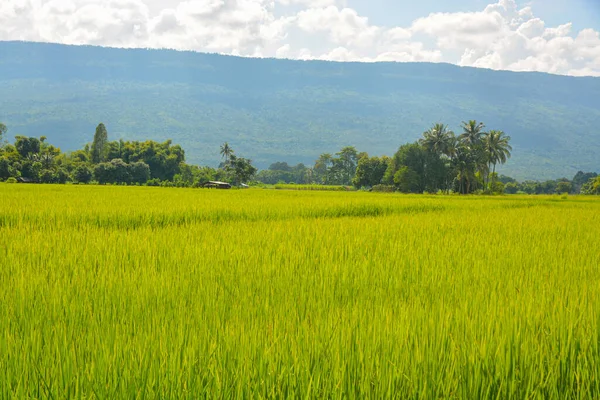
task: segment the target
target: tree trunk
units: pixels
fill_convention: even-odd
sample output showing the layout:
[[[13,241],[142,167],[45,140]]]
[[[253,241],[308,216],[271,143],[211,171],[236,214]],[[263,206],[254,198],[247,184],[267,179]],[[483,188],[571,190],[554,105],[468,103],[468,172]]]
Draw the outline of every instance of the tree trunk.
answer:
[[[496,164],[494,162],[493,166],[492,181],[492,188],[494,187],[495,171]]]

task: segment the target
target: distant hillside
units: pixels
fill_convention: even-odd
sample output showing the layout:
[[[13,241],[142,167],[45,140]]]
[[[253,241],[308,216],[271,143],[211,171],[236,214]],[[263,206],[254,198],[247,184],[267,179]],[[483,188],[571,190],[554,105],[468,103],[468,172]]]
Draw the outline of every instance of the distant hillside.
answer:
[[[275,161],[312,163],[322,152],[335,152],[343,146],[354,145],[361,151],[390,155],[403,143],[417,139],[432,123],[442,121],[458,131],[461,120],[470,118],[484,121],[490,129],[502,129],[513,137],[514,157],[501,172],[520,178],[553,178],[574,175],[579,169],[600,171],[600,79],[567,77],[536,73],[503,72],[426,63],[381,63],[373,64],[255,59],[162,50],[130,50],[29,43],[0,42],[0,120],[9,126],[10,134],[43,135],[64,150],[76,149],[91,141],[95,126],[102,121],[108,126],[110,139],[171,139],[185,148],[188,161],[213,165],[219,162],[219,145],[227,140],[240,155],[251,158],[262,168]]]

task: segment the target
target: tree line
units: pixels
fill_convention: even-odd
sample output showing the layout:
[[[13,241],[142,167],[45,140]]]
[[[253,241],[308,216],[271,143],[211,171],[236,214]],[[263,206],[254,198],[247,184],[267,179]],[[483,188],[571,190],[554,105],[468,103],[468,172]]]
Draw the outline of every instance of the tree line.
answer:
[[[564,193],[600,194],[600,177],[595,173],[580,172],[572,179],[518,182],[514,179],[496,173],[496,167],[507,162],[511,156],[510,136],[499,130],[486,130],[483,123],[471,120],[462,123],[461,132],[457,135],[444,124],[439,123],[426,130],[418,141],[401,145],[393,156],[370,156],[352,146],[345,147],[335,154],[323,153],[310,168],[302,163],[292,166],[284,162],[273,163],[268,169],[259,172],[249,159],[237,155],[227,142],[219,149],[223,160],[218,168],[186,164],[184,149],[168,140],[161,143],[153,141],[109,141],[107,128],[102,123],[97,126],[92,142],[82,149],[67,153],[48,143],[45,137],[36,138],[16,135],[13,145],[4,142],[8,129],[0,122],[0,180],[21,180],[40,183],[85,183],[193,187],[198,187],[207,181],[218,180],[238,185],[251,182],[268,184],[287,183],[354,186],[358,189],[377,191],[412,193],[508,193],[541,194]]]
[[[456,134],[440,122],[424,132],[420,140],[402,145],[392,157],[384,156],[371,157],[366,153],[360,152],[354,147],[345,147],[335,154],[323,153],[311,168],[301,164],[291,166],[284,162],[273,163],[267,170],[259,172],[257,179],[265,184],[288,183],[338,185],[354,186],[358,189],[378,191],[413,193],[435,192],[474,193],[546,194],[565,193],[600,194],[600,179],[597,174],[580,172],[571,180],[565,178],[543,182],[527,181],[520,183],[514,179],[496,173],[497,166],[504,164],[510,159],[512,150],[510,143],[511,137],[499,130],[486,130],[483,123],[472,120],[461,123],[461,132]]]
[[[259,172],[258,179],[271,183],[277,178],[284,178],[292,176],[300,179],[300,183],[309,183],[333,185],[352,185],[358,188],[409,193],[438,192],[454,192],[466,194],[480,190],[489,193],[501,191],[501,184],[497,181],[496,166],[505,163],[511,155],[510,137],[501,131],[495,130],[485,131],[485,124],[473,120],[463,123],[461,132],[458,136],[444,124],[438,123],[425,132],[419,141],[402,145],[393,156],[370,157],[367,153],[358,152],[355,147],[345,147],[335,154],[325,153],[318,158],[312,168],[307,168],[302,165],[287,167],[278,174],[276,168],[283,163],[270,166],[269,172]]]
[[[237,184],[249,181],[256,174],[257,170],[249,159],[236,156],[231,148],[226,149],[227,159],[219,168],[203,167],[187,164],[185,160],[185,152],[179,145],[175,145],[169,140],[161,143],[149,140],[145,141],[109,141],[107,128],[102,122],[97,126],[92,142],[82,149],[67,153],[48,143],[45,136],[39,138],[17,135],[13,144],[6,143],[4,139],[8,131],[7,127],[0,123],[0,180],[42,183],[86,183],[161,186],[197,187],[210,180],[223,180]]]

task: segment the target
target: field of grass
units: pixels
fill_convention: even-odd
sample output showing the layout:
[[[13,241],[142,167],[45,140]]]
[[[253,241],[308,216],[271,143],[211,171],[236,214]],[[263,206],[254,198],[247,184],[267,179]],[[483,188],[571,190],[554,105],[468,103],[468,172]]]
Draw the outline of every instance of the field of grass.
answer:
[[[307,184],[277,184],[271,186],[275,189],[282,190],[297,190],[320,191],[357,191],[353,186],[331,185]]]
[[[577,197],[454,197],[387,194],[253,190],[225,191],[133,187],[0,185],[0,398],[289,398],[600,398],[600,199]]]

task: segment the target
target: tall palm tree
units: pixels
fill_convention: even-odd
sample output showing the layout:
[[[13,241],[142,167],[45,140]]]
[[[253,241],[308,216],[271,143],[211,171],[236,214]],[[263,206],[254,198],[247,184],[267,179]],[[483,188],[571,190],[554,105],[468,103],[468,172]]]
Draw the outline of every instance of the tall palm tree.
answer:
[[[225,158],[225,163],[228,164],[231,157],[234,153],[233,149],[229,146],[228,142],[225,142],[222,146],[221,144],[220,152],[221,156]]]
[[[452,160],[452,164],[456,172],[459,185],[459,192],[462,194],[469,194],[471,191],[471,185],[475,178],[476,162],[470,149],[460,143],[455,149],[455,155]]]
[[[485,187],[485,177],[488,172],[488,162],[487,157],[483,149],[483,139],[485,135],[485,126],[482,122],[478,122],[475,120],[470,120],[467,122],[463,122],[462,125],[463,132],[459,137],[462,144],[470,151],[475,162],[476,171],[478,171]],[[478,180],[474,179],[475,183]]]
[[[507,135],[502,131],[492,130],[485,136],[484,149],[487,154],[489,165],[493,166],[492,175],[492,188],[494,183],[495,170],[498,163],[503,164],[511,157],[512,148],[509,143],[511,139],[511,137]]]
[[[452,153],[451,149],[453,145],[454,137],[454,132],[448,129],[447,125],[437,123],[427,131],[423,133],[423,138],[419,141],[422,146],[434,153],[440,155],[445,155],[452,158]]]
[[[484,134],[485,125],[481,122],[477,122],[476,120],[471,120],[462,124],[463,133],[459,137],[463,143],[471,148],[481,145]]]

